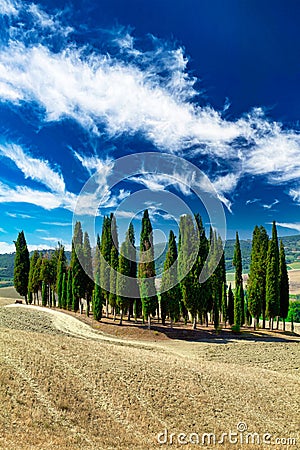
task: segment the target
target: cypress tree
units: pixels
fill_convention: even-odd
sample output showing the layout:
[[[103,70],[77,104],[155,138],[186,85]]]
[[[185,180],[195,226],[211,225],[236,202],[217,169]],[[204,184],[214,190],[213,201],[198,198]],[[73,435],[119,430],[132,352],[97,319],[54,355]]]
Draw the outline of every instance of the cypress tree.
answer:
[[[167,314],[170,319],[171,328],[173,323],[179,319],[180,311],[180,305],[181,295],[180,284],[178,283],[177,264],[177,249],[175,235],[171,229],[169,236],[168,248],[164,265],[164,271],[162,275],[161,290],[165,291],[161,293],[161,316],[163,325],[165,325],[165,321]]]
[[[268,243],[269,239],[266,231],[264,227],[255,226],[253,233],[251,254],[250,269],[248,283],[248,309],[250,313],[254,318],[254,330],[259,321],[259,317],[262,312],[263,317],[263,329],[265,326],[266,298],[266,257],[268,249]]]
[[[284,246],[282,240],[280,242],[280,259],[279,276],[280,298],[280,316],[283,320],[283,328],[285,332],[285,320],[288,316],[289,304],[289,281],[287,268],[285,254]]]
[[[114,215],[112,215],[111,220],[111,230],[112,242],[110,258],[110,284],[109,303],[114,312],[114,318],[115,320],[117,301],[116,287],[117,285],[117,273],[119,265],[118,237],[116,219]]]
[[[130,272],[131,284],[132,296],[129,300],[128,315],[128,321],[134,315],[136,321],[137,316],[141,317],[142,309],[141,300],[138,295],[139,291],[137,281],[137,254],[135,244],[135,238],[134,227],[131,221],[128,228],[128,237],[129,241],[128,246],[128,258],[130,266]]]
[[[64,309],[66,309],[67,305],[67,279],[66,272],[63,273],[62,288],[61,306]]]
[[[108,307],[109,301],[110,277],[110,264],[112,244],[111,225],[111,221],[113,216],[109,217],[105,216],[103,220],[101,240],[101,253],[104,259],[104,260],[100,266],[100,283],[103,290],[103,295],[105,302],[106,317],[110,316],[109,315]]]
[[[42,287],[41,270],[43,260],[42,255],[39,255],[39,257],[36,263],[35,268],[33,272],[33,284],[35,292],[37,303],[39,306],[39,291],[40,291]]]
[[[16,290],[20,295],[25,297],[26,304],[28,304],[27,298],[30,264],[29,254],[25,237],[23,230],[18,235],[17,239],[18,240],[14,241],[16,249],[15,259],[14,266],[14,286]]]
[[[158,305],[154,278],[156,274],[155,269],[154,252],[152,231],[152,227],[148,211],[145,209],[142,220],[142,226],[140,240],[140,260],[138,268],[139,283],[141,302],[142,300],[143,317],[148,320],[148,328],[151,329],[151,315],[154,315]]]
[[[193,325],[193,329],[196,329],[197,319],[197,313],[199,309],[198,284],[200,283],[195,278],[194,264],[197,258],[198,253],[197,238],[197,231],[194,226],[193,220],[191,216],[187,214],[180,217],[180,222],[179,226],[180,230],[180,247],[178,259],[178,270],[181,281],[181,286],[182,298],[184,305],[191,315]]]
[[[235,331],[240,331],[240,328],[242,320],[242,298],[241,291],[242,293],[242,288],[239,284],[238,288],[235,289],[234,304],[234,327]]]
[[[94,288],[94,283],[92,277],[93,277],[92,256],[90,241],[89,236],[87,232],[85,232],[84,235],[83,249],[84,263],[85,281],[84,285],[85,289],[86,309],[86,315],[89,316],[90,306],[91,301],[92,297],[92,293]]]
[[[48,253],[43,257],[41,266],[40,275],[41,279],[45,286],[46,292],[46,298],[49,305],[50,307],[50,299],[51,287],[52,273],[51,269],[52,269]]]
[[[101,287],[99,283],[100,283],[100,268],[99,270],[96,274],[95,281],[95,285],[93,295],[93,316],[95,320],[100,321],[102,317],[103,296],[103,292]]]
[[[228,307],[227,312],[228,322],[231,327],[234,323],[234,295],[231,287],[231,283],[230,283],[228,291]]]
[[[267,263],[266,286],[266,313],[270,320],[270,328],[273,329],[273,325],[274,317],[280,314],[280,304],[279,277],[279,252],[276,225],[273,221],[272,232],[272,237],[269,243],[268,251],[267,256]]]
[[[42,281],[42,306],[45,307],[47,306],[48,297],[47,293],[48,295],[47,285],[45,281]]]
[[[207,307],[209,302],[209,298],[211,294],[211,280],[207,280],[203,283],[199,283],[199,278],[203,268],[208,256],[209,250],[209,242],[206,236],[201,216],[199,214],[195,214],[196,229],[198,237],[199,248],[196,262],[194,267],[195,285],[195,294],[198,299],[197,311],[202,324],[203,320],[207,313]]]
[[[71,310],[72,308],[73,297],[72,292],[72,272],[71,268],[68,269],[67,286],[67,291],[66,304],[66,308],[67,310]]]
[[[61,308],[62,306],[62,301],[63,281],[63,276],[66,271],[67,261],[65,254],[64,247],[65,246],[60,245],[59,249],[59,253],[57,265],[57,273],[56,280],[57,278],[56,287],[58,303],[58,307]]]
[[[82,247],[78,247],[76,252],[74,252],[72,270],[72,293],[73,297],[72,306],[73,311],[75,312],[79,311],[80,299],[84,297],[85,291],[84,285],[85,281],[85,274],[80,263],[80,260],[83,260],[83,251]]]
[[[236,232],[236,240],[235,244],[233,260],[233,264],[235,267],[235,324],[238,330],[242,324],[243,325],[245,320],[244,315],[244,295],[243,288],[242,265],[242,258],[239,239],[238,232]]]
[[[120,325],[122,325],[123,317],[125,311],[129,306],[129,296],[131,292],[131,288],[130,269],[130,260],[127,258],[131,244],[129,234],[129,230],[127,230],[125,240],[122,244],[119,259],[118,271],[117,276],[117,296],[116,300],[117,304],[120,309]]]
[[[81,299],[85,296],[86,275],[80,261],[84,261],[83,244],[83,234],[82,229],[81,222],[77,221],[75,225],[73,238],[72,241],[71,267],[72,271],[72,308],[74,312],[77,312],[79,308]]]
[[[222,285],[222,319],[224,323],[226,329],[227,315],[228,315],[227,308],[227,298],[226,287],[227,289],[226,283],[223,282]]]
[[[34,276],[35,271],[37,262],[39,258],[39,254],[37,250],[35,250],[30,259],[29,279],[28,280],[28,296],[29,304],[33,303],[32,302],[33,296],[35,297],[38,286],[36,286]]]

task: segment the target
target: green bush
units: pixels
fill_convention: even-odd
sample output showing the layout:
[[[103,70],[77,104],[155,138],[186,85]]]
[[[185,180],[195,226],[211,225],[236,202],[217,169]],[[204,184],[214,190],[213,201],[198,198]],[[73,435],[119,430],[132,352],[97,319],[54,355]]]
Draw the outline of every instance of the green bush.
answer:
[[[289,323],[293,319],[294,322],[300,323],[300,301],[291,301],[289,305],[289,310],[287,320]]]

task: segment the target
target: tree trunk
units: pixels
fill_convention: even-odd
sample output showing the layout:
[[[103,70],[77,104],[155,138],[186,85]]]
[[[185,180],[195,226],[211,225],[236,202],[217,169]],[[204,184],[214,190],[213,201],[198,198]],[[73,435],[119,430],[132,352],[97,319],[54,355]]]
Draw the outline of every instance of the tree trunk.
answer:
[[[263,321],[262,328],[265,329],[265,319],[266,321],[265,316],[265,311],[263,311]]]
[[[253,324],[254,332],[256,329],[256,322],[257,320],[254,316],[254,320]]]
[[[195,315],[193,318],[193,325],[192,329],[195,330],[197,327],[197,318]]]
[[[205,316],[206,327],[208,327],[208,314],[206,311]]]
[[[26,305],[28,305],[27,294],[25,296],[25,301]]]
[[[279,327],[279,316],[277,316],[277,321],[276,328],[278,331]]]
[[[120,314],[120,321],[119,325],[122,326],[123,316],[123,309],[121,309]]]
[[[108,300],[106,297],[106,318],[110,317],[109,316],[108,305]]]
[[[86,301],[86,316],[89,317],[90,304],[90,300],[88,298]]]
[[[171,317],[170,319],[170,327],[172,330],[173,326],[173,321]]]
[[[148,318],[148,328],[150,331],[151,327],[151,317],[149,313]]]
[[[115,322],[116,318],[116,307],[113,308],[114,319],[113,319]]]
[[[283,331],[285,331],[285,319],[283,317]]]

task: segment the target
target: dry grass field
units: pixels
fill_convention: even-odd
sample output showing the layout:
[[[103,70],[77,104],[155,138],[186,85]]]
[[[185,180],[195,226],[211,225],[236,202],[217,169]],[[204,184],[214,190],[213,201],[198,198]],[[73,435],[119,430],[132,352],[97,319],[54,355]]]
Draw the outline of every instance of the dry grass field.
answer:
[[[117,332],[121,327],[104,323],[95,329],[71,315],[57,311],[29,308],[25,306],[7,307],[13,300],[7,297],[0,300],[0,450],[56,449],[85,450],[180,448],[249,449],[270,448],[271,445],[231,443],[201,444],[202,435],[206,433],[215,433],[217,442],[223,433],[236,432],[238,422],[244,422],[251,433],[256,432],[262,437],[264,433],[271,433],[272,448],[299,448],[300,362],[299,337],[266,332],[248,333],[237,338],[228,331],[217,336],[203,332],[189,334],[185,331],[173,336],[164,333],[137,328],[128,335]],[[197,439],[189,433],[198,433],[200,444],[181,445],[175,442],[170,444],[170,433],[175,433],[174,442],[180,433],[187,433],[187,439]],[[156,435],[168,429],[168,444],[159,444]],[[287,438],[297,439],[296,445],[287,445]],[[238,439],[246,436],[246,432],[238,434]],[[283,438],[282,443],[274,443],[277,438]]]

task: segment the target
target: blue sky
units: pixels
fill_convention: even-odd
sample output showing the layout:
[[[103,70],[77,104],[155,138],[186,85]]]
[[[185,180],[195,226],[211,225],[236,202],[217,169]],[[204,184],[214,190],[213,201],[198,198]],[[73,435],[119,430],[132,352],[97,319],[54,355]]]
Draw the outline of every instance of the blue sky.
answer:
[[[95,195],[91,191],[79,196],[86,182],[94,175],[95,191],[101,194],[101,204],[96,207],[96,232],[100,231],[102,216],[118,209],[121,239],[130,213],[137,213],[137,232],[141,209],[148,206],[159,241],[176,223],[172,214],[185,212],[181,201],[193,211],[199,210],[208,224],[209,218],[190,185],[193,173],[186,173],[179,163],[165,175],[158,164],[150,173],[141,162],[140,172],[111,187],[111,178],[118,158],[139,153],[156,152],[186,159],[201,170],[211,181],[198,186],[205,192],[216,196],[225,211],[228,237],[232,238],[238,229],[242,238],[250,238],[255,224],[264,224],[269,232],[272,219],[277,221],[280,235],[300,233],[300,182],[299,87],[300,63],[299,1],[188,0],[182,1],[107,0],[98,2],[78,0],[69,2],[0,0],[0,214],[0,252],[12,251],[18,231],[24,228],[29,248],[54,247],[59,239],[68,247],[72,233],[72,223],[78,211],[78,197],[84,214],[94,225]],[[148,189],[138,197],[133,197],[140,189]],[[177,210],[174,199],[168,193],[178,198]],[[160,201],[157,194],[164,193]]]

